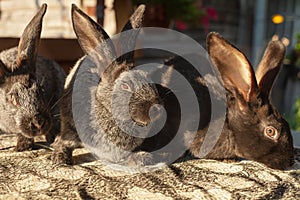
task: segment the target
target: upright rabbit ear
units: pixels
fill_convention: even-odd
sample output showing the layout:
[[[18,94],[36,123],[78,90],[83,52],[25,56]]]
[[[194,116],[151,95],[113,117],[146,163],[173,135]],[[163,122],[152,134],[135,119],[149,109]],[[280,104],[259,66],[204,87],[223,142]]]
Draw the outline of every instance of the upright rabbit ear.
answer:
[[[72,19],[73,27],[79,43],[84,53],[91,56],[95,63],[102,66],[110,62],[116,55],[114,47],[108,35],[100,25],[94,21],[74,4],[72,4]]]
[[[1,84],[4,80],[6,75],[10,73],[9,72],[6,67],[4,63],[0,60],[0,82]]]
[[[285,46],[281,41],[277,40],[278,41],[270,41],[266,49],[262,59],[258,66],[257,70],[256,71],[256,77],[258,84],[258,86],[261,92],[268,97],[272,88],[274,81],[277,76],[279,71],[280,71],[281,65],[285,55]]]
[[[17,66],[21,66],[22,64],[26,64],[30,69],[35,71],[35,67],[38,51],[40,39],[40,37],[42,29],[42,21],[47,8],[47,4],[43,4],[40,9],[26,27],[20,39],[18,47],[17,64]]]
[[[137,37],[142,23],[143,17],[145,10],[145,5],[140,5],[131,16],[128,21],[123,28],[120,36],[120,40],[119,43],[121,56],[116,60],[120,63],[125,61],[128,65],[132,65],[133,67],[134,59],[134,52],[132,51],[135,47]]]
[[[207,45],[209,54],[215,67],[216,67],[220,74],[224,84],[224,87],[228,90],[234,93],[238,92],[243,98],[246,102],[250,102],[257,94],[257,85],[254,72],[246,56],[235,47],[228,42],[224,39],[218,34],[213,32],[208,35],[207,40]]]
[[[102,75],[102,81],[110,82],[111,83],[115,81],[119,76],[122,72],[129,70],[134,67],[134,54],[133,50],[135,46],[137,36],[139,32],[139,28],[141,27],[142,20],[145,7],[144,5],[140,5],[132,15],[124,27],[123,27],[117,46],[120,51],[120,57],[105,70]]]

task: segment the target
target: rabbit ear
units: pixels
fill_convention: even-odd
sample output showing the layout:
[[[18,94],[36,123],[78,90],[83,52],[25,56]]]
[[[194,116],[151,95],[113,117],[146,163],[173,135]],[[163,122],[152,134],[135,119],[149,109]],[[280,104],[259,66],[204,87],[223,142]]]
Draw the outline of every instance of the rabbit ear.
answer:
[[[42,29],[42,20],[47,8],[47,4],[43,4],[38,12],[29,23],[26,27],[20,39],[18,47],[17,64],[19,66],[26,63],[27,67],[35,71],[35,65],[37,57],[40,39],[40,37]]]
[[[221,36],[217,33],[213,32],[208,35],[207,40],[208,51],[214,65],[216,67],[220,74],[224,84],[224,87],[235,94],[237,91],[241,95],[246,102],[250,102],[257,94],[257,85],[254,72],[249,62],[243,53],[239,51],[239,50],[228,42]]]
[[[139,32],[139,27],[140,29],[142,21],[144,10],[145,12],[145,7],[144,5],[140,5],[135,11],[130,18],[126,24],[123,28],[119,39],[118,46],[120,49],[120,57],[113,63],[108,67],[106,69],[103,73],[101,78],[103,82],[107,82],[111,83],[115,81],[119,76],[122,72],[129,70],[134,67],[134,54],[133,50],[135,46],[137,36]]]
[[[281,41],[277,40],[278,41],[270,41],[266,49],[262,59],[258,66],[257,70],[256,71],[256,77],[260,91],[268,97],[272,88],[274,81],[277,76],[279,71],[280,71],[281,65],[285,55],[285,46]]]
[[[120,63],[125,61],[127,64],[131,64],[133,67],[134,59],[134,52],[132,51],[134,48],[136,43],[136,39],[140,30],[141,25],[142,23],[143,17],[145,10],[145,5],[140,5],[131,16],[130,18],[123,28],[120,37],[119,43],[121,56],[116,60]]]
[[[114,47],[108,35],[100,25],[94,21],[74,4],[72,4],[72,19],[73,27],[79,43],[81,47],[85,54],[90,55],[96,64],[99,64],[99,66],[103,66],[101,64],[111,61],[114,57],[116,55]]]
[[[4,63],[0,60],[0,83],[3,81],[5,77],[9,72],[6,67]]]

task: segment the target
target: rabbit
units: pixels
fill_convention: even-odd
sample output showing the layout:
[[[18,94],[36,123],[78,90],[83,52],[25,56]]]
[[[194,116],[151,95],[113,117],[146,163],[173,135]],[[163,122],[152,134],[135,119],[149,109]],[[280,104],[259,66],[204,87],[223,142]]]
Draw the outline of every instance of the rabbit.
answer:
[[[190,153],[196,158],[203,158],[221,160],[237,160],[244,159],[253,160],[262,163],[271,168],[280,169],[285,169],[294,164],[293,141],[290,130],[289,125],[272,104],[270,100],[270,95],[273,83],[280,70],[285,53],[285,45],[280,41],[270,41],[260,62],[255,73],[252,66],[245,55],[237,48],[224,39],[221,35],[215,32],[210,32],[207,37],[207,48],[209,56],[213,64],[213,69],[218,75],[206,78],[193,70],[193,67],[181,57],[175,57],[165,61],[165,65],[175,69],[185,76],[191,83],[197,96],[201,113],[201,118],[196,134],[192,137],[186,132],[184,137]],[[205,155],[201,155],[201,148],[208,128],[212,122],[209,117],[212,113],[210,108],[211,104],[211,98],[215,98],[219,97],[221,103],[222,97],[219,96],[222,85],[224,86],[226,95],[224,102],[226,106],[225,120],[223,128],[219,137],[210,152]],[[209,97],[207,86],[211,81],[215,87],[212,88],[213,97]],[[172,100],[167,100],[163,104],[172,104]]]
[[[17,143],[15,149],[17,151],[31,150],[34,146],[34,136],[45,135],[47,143],[53,143],[56,134],[60,131],[59,109],[57,103],[62,93],[64,81],[66,75],[62,68],[55,62],[38,55],[38,51],[43,17],[48,6],[44,3],[39,10],[26,27],[20,39],[18,46],[5,50],[0,53],[0,74],[1,78],[0,97],[0,132],[17,134]]]
[[[97,133],[95,137],[100,145],[101,156],[98,159],[112,163],[122,163],[130,165],[142,165],[147,162],[150,155],[145,152],[139,151],[139,147],[143,142],[143,138],[139,137],[130,136],[120,128],[114,118],[112,108],[116,109],[115,112],[122,123],[128,123],[132,120],[134,124],[130,128],[147,126],[151,121],[160,115],[160,108],[161,100],[155,84],[149,83],[148,73],[144,70],[134,69],[134,62],[133,53],[127,53],[114,60],[104,71],[105,64],[104,54],[113,60],[116,55],[115,47],[107,34],[101,26],[94,21],[74,4],[72,6],[72,17],[73,27],[78,39],[79,44],[87,56],[85,56],[76,63],[67,78],[63,98],[60,103],[62,124],[61,125],[61,132],[53,144],[54,151],[50,159],[56,163],[73,164],[72,153],[75,148],[82,146],[74,121],[72,110],[72,97],[75,78],[80,73],[78,68],[97,64],[99,81],[95,94],[95,99],[92,103],[92,109],[95,113],[95,118],[92,124],[95,124]],[[141,4],[132,15],[122,31],[131,30],[135,31],[121,35],[121,40],[120,47],[122,52],[127,49],[129,50],[135,46],[135,41],[141,24],[145,6]],[[126,110],[129,101],[129,112],[131,117],[126,116]],[[138,153],[133,156],[128,155],[133,151],[137,151]],[[150,110],[152,110],[152,116],[148,115]],[[82,105],[82,107],[87,107],[87,105]],[[97,131],[101,129],[104,131]]]

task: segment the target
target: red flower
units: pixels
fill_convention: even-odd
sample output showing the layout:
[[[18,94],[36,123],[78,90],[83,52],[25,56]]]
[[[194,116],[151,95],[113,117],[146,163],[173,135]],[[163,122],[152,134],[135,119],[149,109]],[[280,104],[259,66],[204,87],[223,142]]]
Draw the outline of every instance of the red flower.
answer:
[[[206,33],[208,33],[209,29],[209,24],[210,20],[216,21],[217,19],[218,21],[218,15],[217,11],[214,8],[208,7],[204,10],[206,11],[206,15],[201,18],[201,23],[203,26]]]
[[[176,24],[177,29],[181,31],[186,30],[188,26],[188,24],[179,19],[178,21],[177,19],[175,26]]]
[[[206,9],[207,17],[208,15],[209,19],[214,21],[218,20],[218,13],[217,12],[214,8],[208,7]]]

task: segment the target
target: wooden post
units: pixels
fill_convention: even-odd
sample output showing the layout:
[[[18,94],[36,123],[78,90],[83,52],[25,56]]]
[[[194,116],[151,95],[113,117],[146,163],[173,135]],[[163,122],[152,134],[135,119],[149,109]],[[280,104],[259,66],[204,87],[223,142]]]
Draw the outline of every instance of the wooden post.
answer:
[[[104,0],[97,0],[96,12],[97,22],[103,26],[104,20],[104,11],[105,7]]]
[[[132,4],[131,0],[116,0],[114,1],[114,5],[115,13],[116,17],[117,33],[119,33],[127,21],[130,16],[131,16],[132,12]]]

